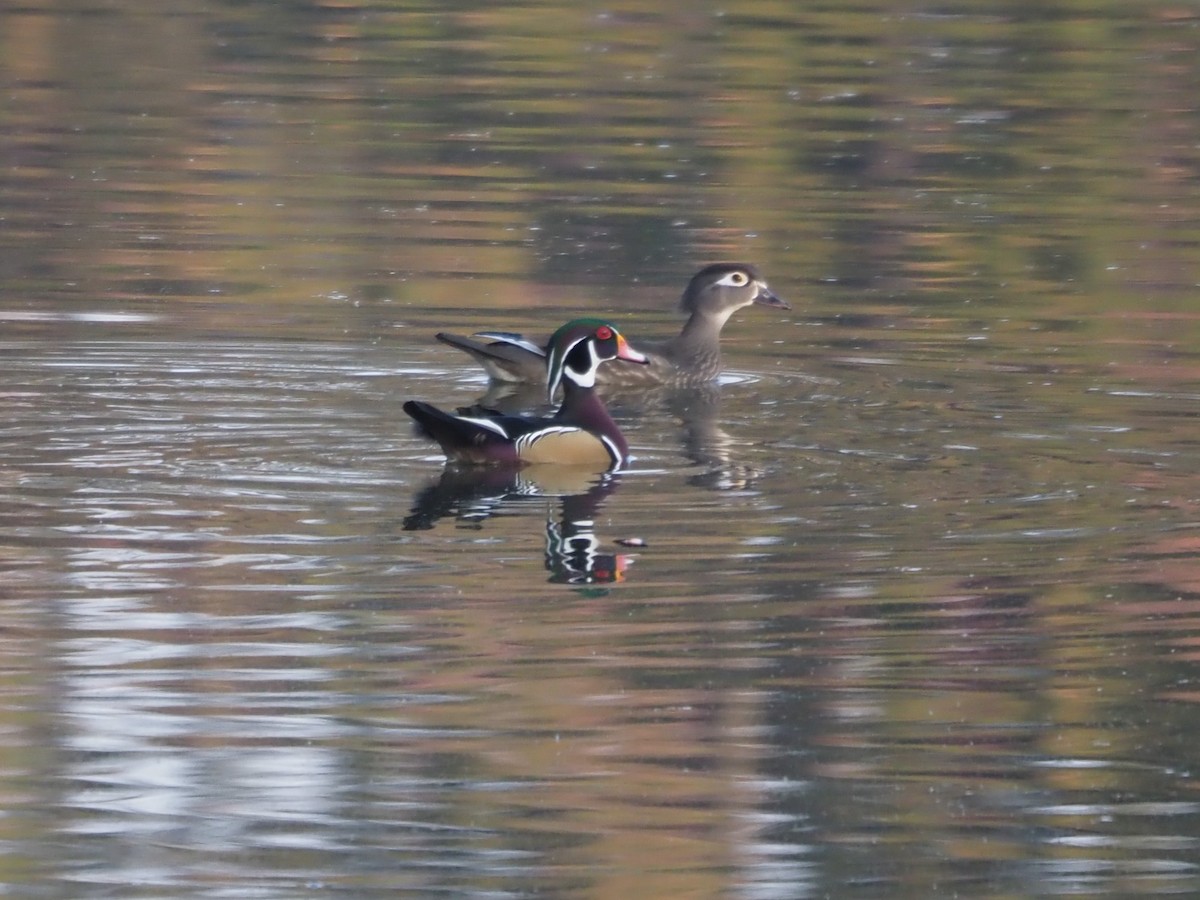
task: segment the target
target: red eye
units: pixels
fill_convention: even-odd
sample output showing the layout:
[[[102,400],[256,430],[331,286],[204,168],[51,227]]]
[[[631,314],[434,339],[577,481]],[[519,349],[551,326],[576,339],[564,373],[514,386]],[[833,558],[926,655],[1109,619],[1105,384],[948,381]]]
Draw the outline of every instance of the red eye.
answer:
[[[612,328],[606,325],[599,326],[595,333],[596,338],[602,341],[606,341],[612,338],[614,333]]]

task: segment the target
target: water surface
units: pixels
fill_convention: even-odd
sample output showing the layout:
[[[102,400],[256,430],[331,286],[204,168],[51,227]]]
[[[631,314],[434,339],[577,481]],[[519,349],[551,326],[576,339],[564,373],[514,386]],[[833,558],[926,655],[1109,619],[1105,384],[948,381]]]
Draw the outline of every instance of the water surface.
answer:
[[[952,897],[1189,895],[1200,890],[1196,788],[1200,371],[1197,17],[1172,4],[905,7],[746,4],[732,10],[361,5],[20,8],[0,13],[7,149],[0,185],[0,534],[4,887],[13,895],[128,898],[349,896]],[[482,374],[431,334],[494,327],[545,332],[581,311],[611,316],[628,334],[666,335],[679,325],[672,307],[692,270],[720,257],[753,259],[794,310],[744,309],[726,327],[726,376],[707,389],[613,398],[637,458],[623,474],[451,472],[399,411],[408,396],[458,406],[485,393]]]

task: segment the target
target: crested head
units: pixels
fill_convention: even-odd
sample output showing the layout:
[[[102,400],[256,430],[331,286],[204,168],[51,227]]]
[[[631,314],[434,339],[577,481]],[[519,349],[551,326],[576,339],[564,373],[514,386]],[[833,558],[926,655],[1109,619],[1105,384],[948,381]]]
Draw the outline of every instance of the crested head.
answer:
[[[600,364],[608,360],[620,358],[639,363],[648,363],[647,358],[631,348],[614,326],[604,320],[596,318],[580,318],[564,324],[549,339],[547,355],[547,379],[548,397],[552,400],[559,384],[570,384],[580,388],[594,388],[596,372]]]
[[[549,339],[547,347],[551,350],[561,345],[571,344],[594,335],[599,329],[604,328],[612,332],[616,332],[615,326],[600,317],[581,317],[572,320],[559,327]]]
[[[694,313],[701,310],[725,318],[735,310],[754,303],[786,309],[790,308],[785,302],[772,293],[756,267],[749,263],[733,262],[712,264],[703,268],[692,277],[681,299],[681,307],[685,313]]]

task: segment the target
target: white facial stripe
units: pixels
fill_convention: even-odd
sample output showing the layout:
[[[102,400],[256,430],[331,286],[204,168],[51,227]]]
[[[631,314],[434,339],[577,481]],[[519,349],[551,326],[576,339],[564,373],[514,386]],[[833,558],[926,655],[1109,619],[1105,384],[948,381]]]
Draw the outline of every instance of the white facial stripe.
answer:
[[[591,362],[590,368],[584,372],[579,372],[569,367],[564,365],[563,375],[580,387],[589,388],[594,387],[596,380],[596,374],[600,361],[596,353],[596,346],[589,341],[587,347]]]
[[[582,338],[580,338],[565,347],[560,351],[553,352],[551,357],[554,362],[548,375],[551,379],[547,383],[549,401],[553,401],[555,392],[563,377],[571,374],[567,366],[566,359],[570,353]],[[556,362],[561,359],[561,363]],[[572,380],[577,382],[577,378]]]

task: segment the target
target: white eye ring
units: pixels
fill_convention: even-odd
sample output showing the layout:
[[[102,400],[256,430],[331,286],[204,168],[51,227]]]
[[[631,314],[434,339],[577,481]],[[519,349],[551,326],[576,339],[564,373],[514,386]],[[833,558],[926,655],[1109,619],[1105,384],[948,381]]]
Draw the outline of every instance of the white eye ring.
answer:
[[[734,270],[723,277],[716,283],[722,286],[735,287],[745,287],[751,280],[749,276],[744,272],[740,270]]]

